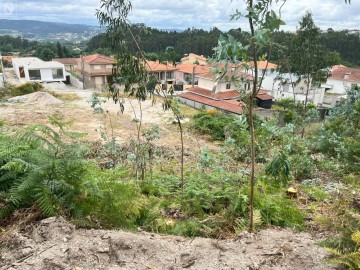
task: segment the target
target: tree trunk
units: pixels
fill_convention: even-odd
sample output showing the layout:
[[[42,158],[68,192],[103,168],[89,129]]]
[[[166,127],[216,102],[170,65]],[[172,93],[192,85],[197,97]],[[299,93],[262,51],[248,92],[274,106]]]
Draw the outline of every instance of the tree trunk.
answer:
[[[303,126],[301,134],[301,138],[304,138],[305,132],[305,128],[304,123],[307,111],[308,96],[310,88],[310,77],[308,74],[307,83],[307,88],[305,100],[304,106],[303,117],[302,116],[303,120]]]
[[[251,163],[250,186],[251,184],[250,196],[249,209],[250,213],[249,232],[253,232],[254,228],[254,200],[255,178],[255,134],[254,130],[253,107],[253,101],[257,94],[258,89],[257,88],[258,73],[257,58],[257,52],[256,45],[253,39],[251,39],[252,58],[254,66],[254,78],[252,88],[252,92],[250,96],[249,107],[249,112],[248,119],[250,131],[251,141]],[[251,32],[251,36],[254,37],[255,33],[252,16],[250,14],[249,19],[249,23]],[[253,0],[249,0],[248,3],[250,9],[254,8],[253,7]]]

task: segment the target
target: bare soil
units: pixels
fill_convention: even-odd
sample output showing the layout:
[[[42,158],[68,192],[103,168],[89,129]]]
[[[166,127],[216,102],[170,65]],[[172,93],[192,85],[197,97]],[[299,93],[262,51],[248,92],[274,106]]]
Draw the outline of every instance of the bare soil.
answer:
[[[123,113],[120,113],[120,107],[111,100],[102,97],[104,103],[100,103],[105,113],[97,113],[91,108],[90,99],[95,90],[82,90],[55,83],[53,84],[44,84],[46,90],[53,91],[60,94],[65,94],[69,93],[78,95],[80,100],[68,101],[64,102],[47,93],[40,92],[13,98],[8,102],[0,104],[0,120],[4,121],[8,126],[25,127],[32,124],[49,124],[48,116],[57,115],[62,116],[64,121],[72,121],[71,130],[85,134],[83,139],[87,141],[96,141],[101,140],[101,133],[105,132],[109,138],[115,136],[118,142],[126,142],[137,137],[136,124],[133,119],[142,119],[143,127],[155,124],[160,127],[160,139],[156,140],[155,144],[160,147],[164,146],[171,147],[180,145],[180,137],[178,127],[172,123],[174,118],[171,112],[163,110],[161,97],[154,105],[150,100],[143,101],[140,105],[138,101],[126,98],[124,105],[125,109]],[[214,146],[188,132],[185,124],[185,131],[184,138],[186,142],[185,149],[188,154],[196,153],[205,145],[211,148]]]
[[[67,269],[71,270],[124,269],[194,269],[201,270],[210,269],[268,270],[273,269],[286,270],[324,270],[335,269],[334,267],[325,263],[326,251],[314,244],[314,240],[308,233],[296,233],[290,230],[274,228],[261,231],[255,234],[244,233],[232,239],[226,240],[220,240],[200,238],[186,238],[175,236],[168,236],[143,232],[134,233],[122,231],[77,229],[61,217],[53,217],[41,221],[35,225],[29,226],[21,232],[13,232],[7,247],[2,249],[0,255],[0,269],[19,270],[50,270]]]

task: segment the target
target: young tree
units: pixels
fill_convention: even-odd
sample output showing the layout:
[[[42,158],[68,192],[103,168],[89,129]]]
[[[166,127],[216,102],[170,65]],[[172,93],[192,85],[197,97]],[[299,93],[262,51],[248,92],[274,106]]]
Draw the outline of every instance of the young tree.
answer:
[[[290,71],[296,75],[297,79],[297,83],[304,82],[306,87],[305,92],[305,99],[302,116],[304,120],[308,109],[309,94],[312,87],[318,87],[322,83],[326,81],[330,71],[328,67],[338,63],[335,61],[339,61],[339,57],[333,53],[327,53],[325,48],[320,43],[320,29],[315,24],[312,18],[312,14],[308,11],[300,20],[298,29],[292,43],[292,47],[290,51],[289,61],[290,65]],[[302,129],[302,138],[304,135],[304,126]]]
[[[229,34],[227,39],[220,37],[216,52],[216,60],[221,61],[227,61],[226,67],[232,67],[237,66],[241,68],[250,69],[247,63],[251,62],[253,70],[253,78],[251,87],[249,92],[245,91],[241,87],[240,80],[244,79],[240,76],[233,76],[232,80],[240,86],[239,89],[246,97],[247,109],[247,113],[251,139],[251,165],[250,180],[251,184],[249,208],[250,213],[249,232],[252,232],[254,228],[254,199],[255,177],[255,147],[254,112],[254,100],[259,92],[261,84],[263,78],[258,71],[259,49],[271,43],[272,34],[284,23],[279,17],[276,12],[271,9],[272,4],[282,3],[282,6],[286,1],[274,0],[261,0],[257,1],[251,0],[246,0],[246,13],[244,14],[238,11],[232,16],[232,19],[247,18],[250,30],[249,41],[249,45],[244,45]]]
[[[63,48],[59,42],[58,41],[56,45],[57,47],[57,53],[59,58],[63,58],[64,57],[64,53]]]

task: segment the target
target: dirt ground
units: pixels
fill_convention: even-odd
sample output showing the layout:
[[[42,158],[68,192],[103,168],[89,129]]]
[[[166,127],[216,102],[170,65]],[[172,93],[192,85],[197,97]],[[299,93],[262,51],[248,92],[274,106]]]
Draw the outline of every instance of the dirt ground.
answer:
[[[228,270],[232,269],[241,270],[275,270],[330,270],[335,268],[324,261],[326,254],[323,249],[315,245],[314,241],[308,233],[295,233],[290,230],[276,228],[264,230],[255,234],[244,233],[231,240],[220,240],[200,238],[186,238],[175,236],[168,236],[143,232],[133,233],[122,231],[76,229],[61,217],[52,217],[44,220],[20,232],[13,232],[7,246],[1,250],[0,265],[0,270],[57,270],[64,269],[68,270],[127,269],[131,270],[142,269],[167,269]]]
[[[124,108],[125,106],[124,114],[120,113],[119,105],[114,103],[111,99],[101,98],[105,102],[100,104],[105,113],[95,113],[91,107],[90,100],[94,90],[86,90],[78,89],[57,83],[44,84],[45,90],[52,91],[61,94],[74,94],[78,96],[79,100],[59,102],[48,102],[48,98],[43,100],[39,99],[36,103],[32,102],[10,102],[0,103],[0,120],[5,121],[6,126],[24,127],[36,123],[45,124],[49,123],[48,117],[52,115],[58,115],[63,117],[64,121],[73,121],[70,130],[82,133],[85,135],[83,139],[87,141],[94,141],[101,140],[101,133],[105,132],[110,139],[114,135],[118,142],[126,142],[137,137],[135,118],[140,118],[140,104],[135,100],[125,99]],[[143,128],[154,123],[160,127],[160,139],[155,140],[155,144],[160,147],[165,146],[171,147],[180,145],[180,134],[177,125],[173,124],[174,117],[170,111],[164,111],[162,107],[162,101],[159,97],[155,105],[149,100],[141,102]],[[213,146],[200,138],[195,138],[193,134],[187,131],[188,129],[184,123],[185,128],[184,139],[186,143],[185,150],[190,154],[199,152],[204,145]]]

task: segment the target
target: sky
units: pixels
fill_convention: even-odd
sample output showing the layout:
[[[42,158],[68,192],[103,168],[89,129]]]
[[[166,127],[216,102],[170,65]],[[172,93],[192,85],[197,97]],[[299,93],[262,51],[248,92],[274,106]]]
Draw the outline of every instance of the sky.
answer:
[[[148,26],[160,29],[185,29],[194,27],[208,30],[211,28],[216,27],[222,30],[228,30],[232,28],[241,28],[247,31],[247,26],[246,21],[230,21],[230,16],[236,9],[243,10],[245,4],[244,0],[132,0],[133,9],[129,18],[132,23],[144,23]],[[27,19],[56,22],[73,23],[96,25],[98,24],[95,14],[96,10],[100,8],[100,0],[26,0],[0,0],[0,18],[5,19]],[[360,0],[352,0],[350,5],[344,3],[344,0],[287,0],[281,11],[282,18],[286,23],[284,30],[294,31],[300,19],[308,9],[311,11],[316,25],[322,29],[332,28],[336,30],[347,29],[360,29]]]

